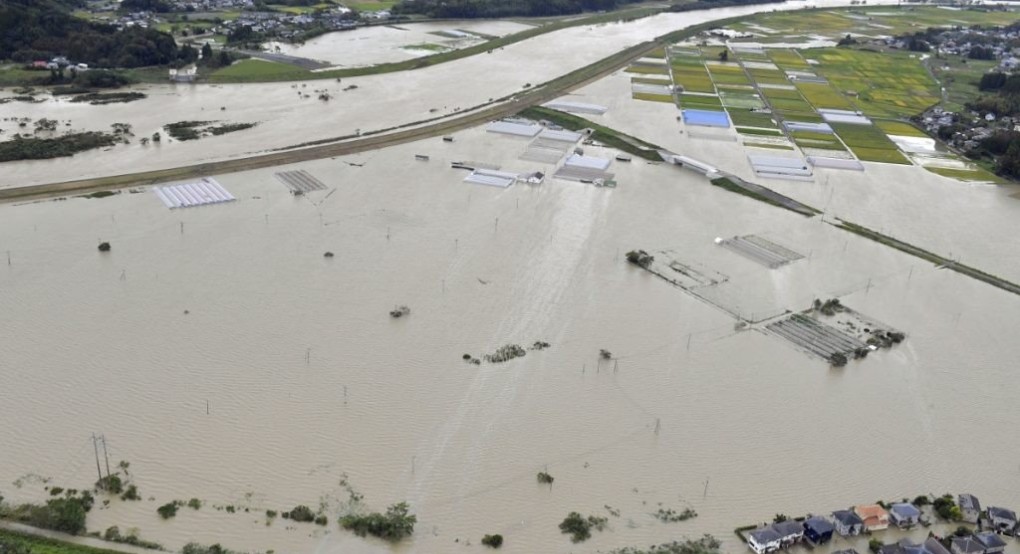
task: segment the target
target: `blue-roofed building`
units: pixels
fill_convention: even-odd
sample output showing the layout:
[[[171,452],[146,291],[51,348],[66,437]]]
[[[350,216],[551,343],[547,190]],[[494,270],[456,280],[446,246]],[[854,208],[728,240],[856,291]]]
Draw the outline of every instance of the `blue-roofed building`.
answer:
[[[813,516],[808,518],[803,522],[804,532],[805,536],[812,542],[816,544],[822,544],[831,540],[835,527],[831,522],[820,516]]]
[[[985,554],[1000,554],[1004,552],[1006,543],[997,533],[989,531],[981,532],[974,535],[975,539],[985,547]]]
[[[892,523],[901,528],[914,526],[919,523],[921,513],[919,509],[911,504],[907,503],[895,503],[890,506],[889,513]]]
[[[771,526],[755,530],[748,533],[748,546],[757,554],[767,554],[779,550],[781,543],[781,536]]]

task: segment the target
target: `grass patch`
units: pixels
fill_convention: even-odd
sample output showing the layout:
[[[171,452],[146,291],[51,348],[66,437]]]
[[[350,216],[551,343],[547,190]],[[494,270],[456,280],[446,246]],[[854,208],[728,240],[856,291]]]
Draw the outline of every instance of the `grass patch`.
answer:
[[[312,75],[310,71],[291,65],[255,59],[244,59],[236,62],[229,66],[213,72],[209,77],[209,82],[252,82],[282,80],[298,80],[305,79]]]
[[[646,84],[664,86],[672,86],[673,84],[671,80],[667,79],[660,79],[649,77],[632,77],[631,80],[632,83]]]
[[[72,133],[54,138],[19,137],[8,141],[0,142],[0,162],[24,160],[36,160],[72,156],[76,153],[94,149],[112,146],[120,142],[119,138],[111,133],[91,132]]]
[[[591,138],[609,146],[650,161],[663,161],[656,151],[661,148],[615,130],[602,126],[583,118],[574,115],[543,107],[531,107],[519,112],[519,116],[535,120],[547,120],[564,128],[575,131],[587,128],[592,128],[594,132]]]
[[[966,182],[990,182],[998,184],[1002,184],[1006,182],[1005,180],[980,168],[967,169],[932,167],[925,167],[926,170],[942,176]]]
[[[15,546],[12,552],[18,552],[20,547],[25,549],[32,554],[123,554],[113,550],[102,549],[46,538],[33,536],[0,529],[0,544],[6,544]]]
[[[794,147],[786,145],[769,143],[743,142],[744,146],[747,147],[761,148],[765,149],[782,150],[790,151],[794,150]]]
[[[632,99],[665,103],[674,103],[674,99],[672,95],[635,92],[632,95]]]
[[[773,129],[765,129],[742,127],[736,127],[736,132],[747,135],[774,136],[781,136],[783,135],[781,131]]]
[[[854,106],[836,89],[828,84],[806,83],[799,83],[796,86],[806,99],[809,102],[817,109],[829,109],[854,110]]]
[[[898,121],[884,120],[876,120],[874,124],[887,134],[900,136],[923,137],[927,138],[929,135],[920,129],[911,124]]]
[[[745,127],[753,127],[776,128],[776,124],[773,121],[771,114],[740,109],[731,109],[727,111],[734,126]]]
[[[897,150],[892,150],[881,148],[871,148],[859,146],[850,146],[851,151],[856,157],[862,161],[866,161],[888,163],[905,165],[909,165],[912,163]]]
[[[665,67],[646,65],[631,65],[624,70],[625,72],[639,74],[652,74],[669,75],[669,70]]]

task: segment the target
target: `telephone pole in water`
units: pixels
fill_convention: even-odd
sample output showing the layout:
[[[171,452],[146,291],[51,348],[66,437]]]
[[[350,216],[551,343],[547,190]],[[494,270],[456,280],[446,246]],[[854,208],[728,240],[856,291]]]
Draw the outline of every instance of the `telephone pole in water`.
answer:
[[[95,434],[93,432],[92,437],[93,444],[94,446],[95,458],[99,479],[102,479],[102,476],[100,464],[98,456],[98,440]]]

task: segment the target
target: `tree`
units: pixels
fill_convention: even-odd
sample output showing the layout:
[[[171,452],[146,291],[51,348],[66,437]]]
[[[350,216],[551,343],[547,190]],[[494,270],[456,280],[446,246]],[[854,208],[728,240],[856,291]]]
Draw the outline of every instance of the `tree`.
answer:
[[[407,503],[403,502],[390,506],[384,515],[377,512],[364,515],[349,514],[340,519],[341,526],[345,529],[353,531],[359,536],[370,535],[395,542],[413,534],[414,526],[417,521],[416,515],[409,514],[409,507]]]
[[[206,61],[211,61],[213,54],[213,50],[209,42],[206,42],[203,46],[201,50],[201,58]]]
[[[231,65],[232,61],[230,56],[228,52],[224,50],[220,50],[218,58],[218,66],[225,67]]]
[[[500,548],[503,543],[503,538],[501,534],[489,535],[487,534],[482,538],[481,543],[486,546],[496,549]]]
[[[728,61],[728,50],[724,49],[719,53],[719,57],[720,61],[724,62]]]

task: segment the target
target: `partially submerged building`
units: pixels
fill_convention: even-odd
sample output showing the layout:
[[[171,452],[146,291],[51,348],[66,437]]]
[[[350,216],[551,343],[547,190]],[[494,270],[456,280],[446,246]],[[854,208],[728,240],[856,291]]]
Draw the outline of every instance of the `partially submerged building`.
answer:
[[[997,532],[1012,534],[1016,531],[1017,523],[1017,518],[1016,513],[1009,509],[998,507],[989,507],[986,512],[988,525]]]
[[[823,517],[819,516],[813,516],[808,518],[803,522],[804,534],[812,543],[819,544],[823,544],[831,540],[835,527],[832,523]]]
[[[781,536],[770,526],[749,532],[747,541],[748,547],[757,554],[766,554],[777,551],[781,546]]]
[[[990,531],[984,531],[974,535],[975,540],[984,546],[984,554],[1000,554],[1004,552],[1006,543],[998,534]]]
[[[866,530],[870,531],[883,530],[889,527],[890,520],[888,512],[883,508],[875,503],[871,505],[862,505],[854,507],[854,512],[860,517]]]
[[[909,527],[919,524],[921,513],[919,509],[910,503],[895,503],[890,506],[889,511],[889,516],[893,524],[901,528]]]
[[[848,510],[839,510],[832,513],[834,526],[837,533],[843,536],[855,536],[861,534],[865,529],[863,520],[854,511]]]
[[[958,496],[958,505],[961,511],[963,521],[974,524],[976,524],[980,518],[981,512],[981,507],[978,499],[974,495],[965,493]]]

